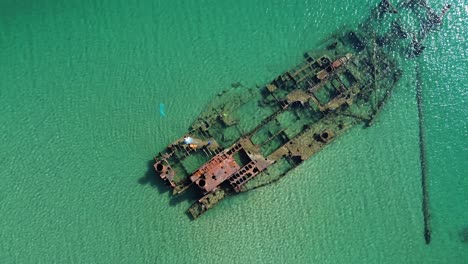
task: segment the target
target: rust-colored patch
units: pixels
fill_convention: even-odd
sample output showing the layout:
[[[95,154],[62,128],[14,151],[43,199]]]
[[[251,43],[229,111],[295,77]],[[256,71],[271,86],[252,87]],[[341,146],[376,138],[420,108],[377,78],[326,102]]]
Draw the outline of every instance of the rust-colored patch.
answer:
[[[232,156],[233,155],[228,156],[224,153],[220,153],[214,157],[208,162],[196,171],[191,177],[191,181],[196,183],[204,192],[210,192],[220,184],[241,168],[236,162]]]

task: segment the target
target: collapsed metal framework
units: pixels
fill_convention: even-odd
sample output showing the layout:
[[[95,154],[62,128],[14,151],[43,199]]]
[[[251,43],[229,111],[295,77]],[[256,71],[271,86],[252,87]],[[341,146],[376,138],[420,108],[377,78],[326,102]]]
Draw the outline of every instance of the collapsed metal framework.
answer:
[[[156,156],[154,167],[160,178],[173,188],[174,194],[179,194],[192,187],[201,193],[201,198],[188,209],[195,219],[228,195],[253,189],[276,181],[356,124],[372,124],[403,73],[398,64],[398,58],[415,58],[424,51],[423,41],[430,32],[437,29],[451,5],[446,5],[438,15],[424,0],[405,0],[396,6],[385,0],[371,11],[371,16],[355,30],[346,30],[332,36],[317,51],[305,53],[302,62],[259,89],[249,89],[237,88],[221,93],[200,115],[186,135],[167,146],[165,150]],[[403,25],[401,16],[410,14],[418,21],[417,25]]]

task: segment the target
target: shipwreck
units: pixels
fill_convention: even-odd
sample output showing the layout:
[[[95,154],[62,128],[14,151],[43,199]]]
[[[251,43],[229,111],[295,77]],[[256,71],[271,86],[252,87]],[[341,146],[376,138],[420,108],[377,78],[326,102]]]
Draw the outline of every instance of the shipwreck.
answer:
[[[346,29],[331,35],[319,47],[305,53],[301,62],[263,86],[252,88],[239,86],[218,94],[192,124],[187,133],[170,144],[154,158],[154,168],[158,176],[173,189],[174,196],[190,189],[199,194],[199,199],[187,210],[193,218],[197,218],[229,195],[247,191],[275,182],[351,128],[357,125],[371,126],[404,72],[399,66],[399,61],[418,57],[425,50],[424,41],[429,34],[437,30],[450,6],[446,5],[440,10],[434,10],[423,0],[409,0],[396,3],[383,1],[371,11],[369,17],[354,29]]]

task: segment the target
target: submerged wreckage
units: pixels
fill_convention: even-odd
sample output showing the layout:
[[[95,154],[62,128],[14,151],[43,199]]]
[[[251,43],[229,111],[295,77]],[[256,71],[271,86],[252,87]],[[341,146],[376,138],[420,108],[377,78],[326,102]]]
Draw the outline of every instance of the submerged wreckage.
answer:
[[[263,87],[251,89],[240,87],[219,94],[198,117],[186,135],[168,145],[166,149],[155,157],[154,167],[158,176],[173,188],[173,194],[179,194],[191,187],[200,193],[200,198],[187,210],[195,219],[228,195],[250,190],[276,181],[352,127],[360,124],[369,125],[373,122],[402,75],[398,62],[402,59],[418,57],[424,50],[423,41],[430,32],[438,29],[450,5],[446,5],[440,12],[434,11],[423,0],[409,0],[398,4],[382,1],[371,13],[370,17],[354,30],[348,30],[335,34],[316,50],[304,54],[304,60]]]

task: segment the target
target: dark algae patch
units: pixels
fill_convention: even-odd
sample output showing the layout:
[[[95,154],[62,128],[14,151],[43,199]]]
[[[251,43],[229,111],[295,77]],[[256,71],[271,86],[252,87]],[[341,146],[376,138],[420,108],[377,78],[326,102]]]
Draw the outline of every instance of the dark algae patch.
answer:
[[[468,226],[464,228],[459,232],[460,241],[463,243],[468,244]]]

